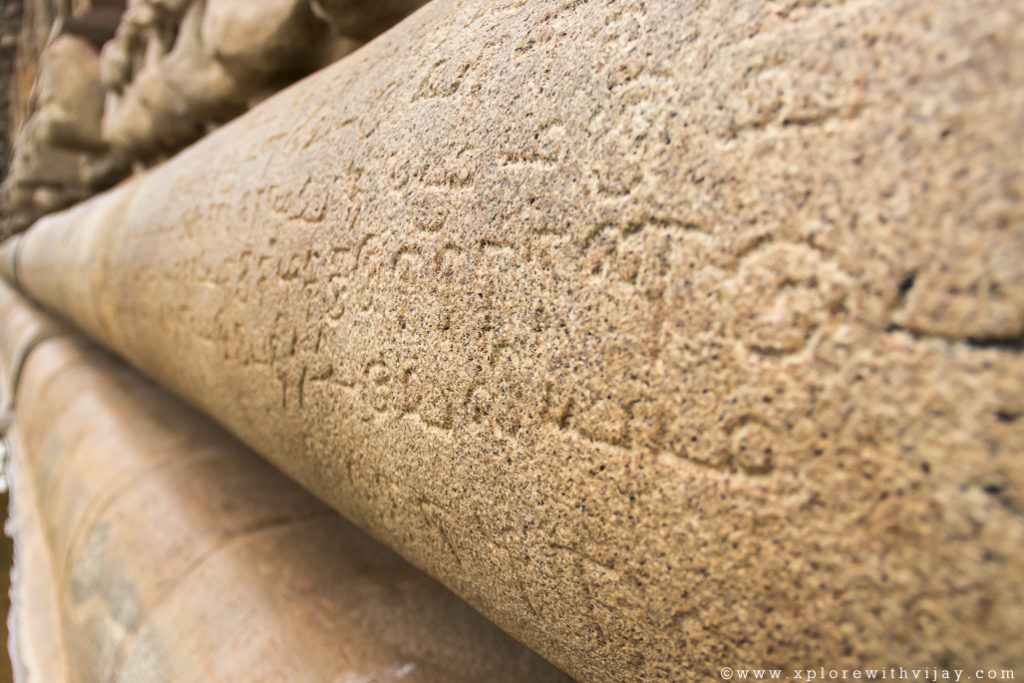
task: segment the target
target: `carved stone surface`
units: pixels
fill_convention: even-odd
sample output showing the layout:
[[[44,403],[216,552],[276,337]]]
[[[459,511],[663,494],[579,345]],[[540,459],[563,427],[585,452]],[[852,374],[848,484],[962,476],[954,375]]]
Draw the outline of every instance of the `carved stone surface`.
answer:
[[[38,73],[28,107],[31,114],[18,131],[10,166],[2,188],[3,218],[1,232],[7,234],[23,229],[41,215],[65,207],[90,195],[98,188],[107,187],[124,174],[125,164],[110,154],[100,135],[100,125],[103,112],[103,91],[100,84],[98,55],[94,47],[80,37],[61,35],[53,40],[39,58]]]
[[[135,0],[124,10],[123,2],[76,3],[73,12],[52,6],[57,0],[30,1],[32,31],[24,30],[18,39],[25,63],[9,88],[16,92],[27,79],[34,87],[33,96],[16,105],[26,111],[24,124],[14,116],[10,136],[18,148],[4,192],[2,232],[8,234],[22,230],[39,216],[71,204],[127,176],[129,161],[140,169],[162,160],[295,80],[352,51],[421,5],[424,0],[340,0],[312,3],[308,0]],[[66,156],[58,165],[74,178],[68,187],[40,181],[20,157]],[[49,29],[49,38],[40,38],[40,24]]]
[[[99,85],[99,66],[98,55],[93,47],[82,39],[67,34],[56,38],[44,55],[36,85],[36,117],[40,120],[42,141],[55,147],[86,150],[102,149],[104,145],[100,135],[100,124],[103,112],[103,93]]]
[[[587,680],[700,679],[728,666],[899,663],[1022,666],[1024,572],[1024,209],[1020,151],[1024,135],[1024,5],[999,0],[780,2],[465,2],[437,0],[362,50],[257,107],[161,167],[66,213],[43,219],[17,246],[21,286],[217,419],[336,508],[468,599],[498,624],[574,675]]]
[[[204,0],[169,2],[147,0],[134,4],[125,15],[114,39],[104,45],[102,73],[107,95],[103,137],[113,146],[129,156],[145,159],[172,152],[202,136],[211,128],[244,111],[251,100],[262,98],[299,74],[305,74],[322,64],[329,33],[327,25],[314,16],[307,0],[279,0],[255,3],[232,0]]]
[[[4,286],[0,291],[0,346],[5,377],[25,359],[16,394],[17,437],[14,529],[19,545],[15,615],[19,680],[43,683],[71,681],[448,681],[567,681],[566,676],[496,628],[453,594],[348,523],[207,420],[73,334],[55,335],[47,320]]]
[[[313,5],[309,0],[142,0],[129,7],[114,38],[104,46],[102,70],[107,96],[103,135],[110,145],[133,158],[149,161],[180,149],[295,79],[333,61],[361,45],[422,4],[423,0],[391,0],[371,3],[355,0]]]

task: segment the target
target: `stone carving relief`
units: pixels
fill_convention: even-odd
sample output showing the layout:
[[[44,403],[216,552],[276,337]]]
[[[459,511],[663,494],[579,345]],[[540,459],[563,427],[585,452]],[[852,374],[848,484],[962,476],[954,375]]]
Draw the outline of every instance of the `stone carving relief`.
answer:
[[[69,205],[113,184],[132,171],[159,162],[297,79],[348,54],[424,3],[420,0],[391,0],[373,3],[362,0],[129,0],[121,15],[106,6],[55,18],[49,43],[39,60],[39,71],[29,109],[34,113],[15,137],[15,150],[4,189],[3,233],[21,231],[41,215]],[[94,24],[118,18],[106,31],[114,36],[97,48],[104,27]]]

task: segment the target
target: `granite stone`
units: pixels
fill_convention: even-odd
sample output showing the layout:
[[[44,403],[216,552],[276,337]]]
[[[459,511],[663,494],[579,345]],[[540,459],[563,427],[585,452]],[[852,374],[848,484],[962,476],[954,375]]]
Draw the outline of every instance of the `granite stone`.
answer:
[[[22,288],[210,415],[354,522],[456,591],[508,632],[581,680],[706,680],[725,666],[1024,666],[1024,358],[1024,117],[1024,3],[1017,0],[682,1],[436,0],[360,50],[263,103],[157,168],[71,210],[42,219],[16,245],[16,269],[0,265]]]

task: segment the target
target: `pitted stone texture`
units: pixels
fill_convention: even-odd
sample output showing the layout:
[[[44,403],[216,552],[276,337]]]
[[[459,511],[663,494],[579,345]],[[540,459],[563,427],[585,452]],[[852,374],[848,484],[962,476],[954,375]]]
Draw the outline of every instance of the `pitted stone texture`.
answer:
[[[219,420],[345,514],[460,593],[511,633],[583,680],[704,679],[723,666],[858,666],[870,661],[1024,667],[1018,636],[1024,626],[1024,359],[1024,191],[1019,153],[1024,135],[1024,5],[993,0],[800,2],[464,2],[437,0],[364,49],[269,101],[148,175],[33,228],[20,248],[19,278],[26,289]]]
[[[16,411],[19,434],[15,487],[15,528],[19,549],[15,615],[22,680],[44,683],[67,681],[335,681],[398,680],[431,682],[466,681],[567,681],[567,677],[495,627],[450,592],[359,531],[210,422],[78,336],[68,334],[33,347],[17,390]],[[53,324],[5,287],[0,287],[0,364],[6,376],[31,347],[25,338]],[[69,677],[54,669],[66,665]]]

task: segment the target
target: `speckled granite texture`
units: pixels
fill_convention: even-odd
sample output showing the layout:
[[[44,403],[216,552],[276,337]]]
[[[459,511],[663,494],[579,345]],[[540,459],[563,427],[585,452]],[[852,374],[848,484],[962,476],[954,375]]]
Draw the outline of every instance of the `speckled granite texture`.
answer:
[[[83,205],[40,221],[3,259],[22,287],[217,419],[332,505],[469,600],[501,626],[578,678],[704,680],[723,666],[834,665],[1024,666],[1024,359],[1024,116],[1024,2],[997,0],[740,1],[486,2],[436,0],[367,47],[267,101],[159,168]]]
[[[347,683],[382,681],[437,683],[494,681],[561,683],[570,679],[488,622],[449,591],[358,530],[210,422],[75,334],[59,334],[44,316],[2,284],[0,288],[0,370],[6,380],[17,374],[13,535],[18,543],[13,617],[16,672],[21,683],[116,681],[155,683],[281,681]]]

